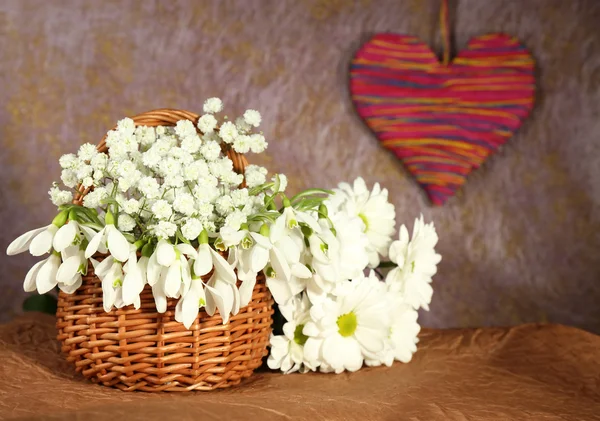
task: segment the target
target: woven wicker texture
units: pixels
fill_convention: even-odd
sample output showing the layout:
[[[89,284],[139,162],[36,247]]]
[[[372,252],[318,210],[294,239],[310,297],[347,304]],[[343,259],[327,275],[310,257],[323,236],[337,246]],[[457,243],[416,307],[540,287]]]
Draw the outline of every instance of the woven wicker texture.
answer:
[[[151,289],[147,284],[141,295],[141,305],[139,309],[129,306],[106,313],[103,309],[101,281],[94,274],[92,264],[89,269],[81,287],[72,295],[60,292],[57,313],[58,338],[69,361],[74,363],[78,372],[95,382],[129,391],[138,390],[153,392],[174,391],[209,390],[229,387],[239,383],[261,365],[263,357],[267,355],[267,348],[271,329],[273,300],[260,273],[250,303],[224,325],[218,312],[212,317],[201,311],[189,330],[174,319],[176,300],[168,300],[167,312],[161,314],[157,312]],[[183,111],[163,109],[145,113],[133,118],[136,124],[149,126],[172,125],[183,118],[197,122],[198,115]],[[228,156],[233,160],[236,171],[242,172],[247,164],[243,156],[229,149]],[[87,191],[81,189],[74,202],[79,204]],[[107,149],[104,140],[97,146],[104,153]],[[94,256],[100,260],[103,256]]]

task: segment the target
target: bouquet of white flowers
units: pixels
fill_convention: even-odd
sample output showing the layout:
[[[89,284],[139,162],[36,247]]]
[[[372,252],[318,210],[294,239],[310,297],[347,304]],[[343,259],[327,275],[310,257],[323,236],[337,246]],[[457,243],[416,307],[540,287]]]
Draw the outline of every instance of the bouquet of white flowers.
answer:
[[[358,370],[362,365],[390,365],[394,360],[409,361],[417,346],[417,309],[426,308],[432,296],[431,279],[441,258],[434,250],[438,239],[433,224],[424,224],[422,217],[416,220],[411,239],[405,226],[400,227],[399,240],[391,241],[395,228],[395,208],[388,200],[388,192],[377,184],[370,190],[361,178],[332,190],[310,189],[289,197],[286,193],[287,178],[281,173],[268,178],[266,168],[247,164],[240,173],[239,154],[263,152],[268,145],[262,133],[252,132],[262,123],[260,113],[251,109],[235,120],[216,118],[224,106],[217,97],[205,101],[204,114],[194,121],[182,119],[173,126],[147,126],[126,117],[104,138],[108,154],[91,144],[83,144],[77,153],[60,157],[62,188],[56,182],[48,193],[59,212],[50,224],[22,235],[7,247],[9,256],[28,250],[35,256],[50,255],[33,266],[24,279],[24,290],[45,293],[57,287],[65,294],[76,293],[91,265],[102,286],[104,312],[140,308],[143,289],[151,289],[157,313],[165,313],[169,299],[177,301],[173,317],[189,329],[201,322],[199,312],[204,311],[211,316],[217,312],[225,323],[250,303],[255,285],[261,273],[286,322],[281,335],[272,336],[268,367],[289,372]],[[380,266],[390,269],[385,277],[377,270]]]

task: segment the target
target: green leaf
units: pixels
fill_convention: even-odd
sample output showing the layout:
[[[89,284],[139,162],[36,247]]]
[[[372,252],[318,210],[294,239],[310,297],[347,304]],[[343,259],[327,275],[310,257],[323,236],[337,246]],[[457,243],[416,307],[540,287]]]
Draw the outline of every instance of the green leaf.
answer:
[[[55,314],[57,309],[57,298],[49,294],[44,294],[40,295],[36,294],[28,297],[24,300],[22,308],[26,312],[31,311],[35,311],[50,314]]]

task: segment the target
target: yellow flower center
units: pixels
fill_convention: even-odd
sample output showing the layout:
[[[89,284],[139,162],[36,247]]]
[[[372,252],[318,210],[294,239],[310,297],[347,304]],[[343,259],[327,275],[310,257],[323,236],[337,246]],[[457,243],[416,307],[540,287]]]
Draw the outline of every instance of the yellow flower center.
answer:
[[[352,336],[355,332],[357,327],[357,320],[356,315],[352,312],[339,316],[337,320],[338,330],[341,336],[346,337]]]
[[[301,325],[297,325],[297,326],[294,333],[294,341],[298,344],[303,346],[306,342],[308,338],[303,332],[304,324],[299,324]]]

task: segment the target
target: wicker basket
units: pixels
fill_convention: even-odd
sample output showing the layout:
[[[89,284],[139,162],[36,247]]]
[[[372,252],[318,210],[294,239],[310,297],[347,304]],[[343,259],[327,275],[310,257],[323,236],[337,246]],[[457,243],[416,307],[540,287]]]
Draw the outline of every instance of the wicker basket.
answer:
[[[81,288],[71,295],[60,292],[57,311],[58,338],[67,357],[86,378],[98,383],[128,391],[137,390],[152,392],[171,391],[211,390],[233,386],[252,374],[266,356],[272,321],[272,297],[265,284],[264,276],[260,273],[250,303],[224,325],[218,312],[212,317],[201,311],[189,330],[173,319],[177,300],[168,300],[167,312],[158,314],[150,287],[146,285],[141,295],[141,309],[129,306],[107,313],[103,310],[101,281],[95,276],[90,264]],[[136,125],[155,126],[175,125],[180,119],[188,119],[196,123],[199,115],[184,111],[164,109],[143,113],[133,118]],[[233,160],[235,170],[242,173],[248,161],[242,156],[229,149],[228,156]],[[87,191],[81,189],[74,202],[80,204]],[[98,146],[98,151],[107,152],[104,140]]]

